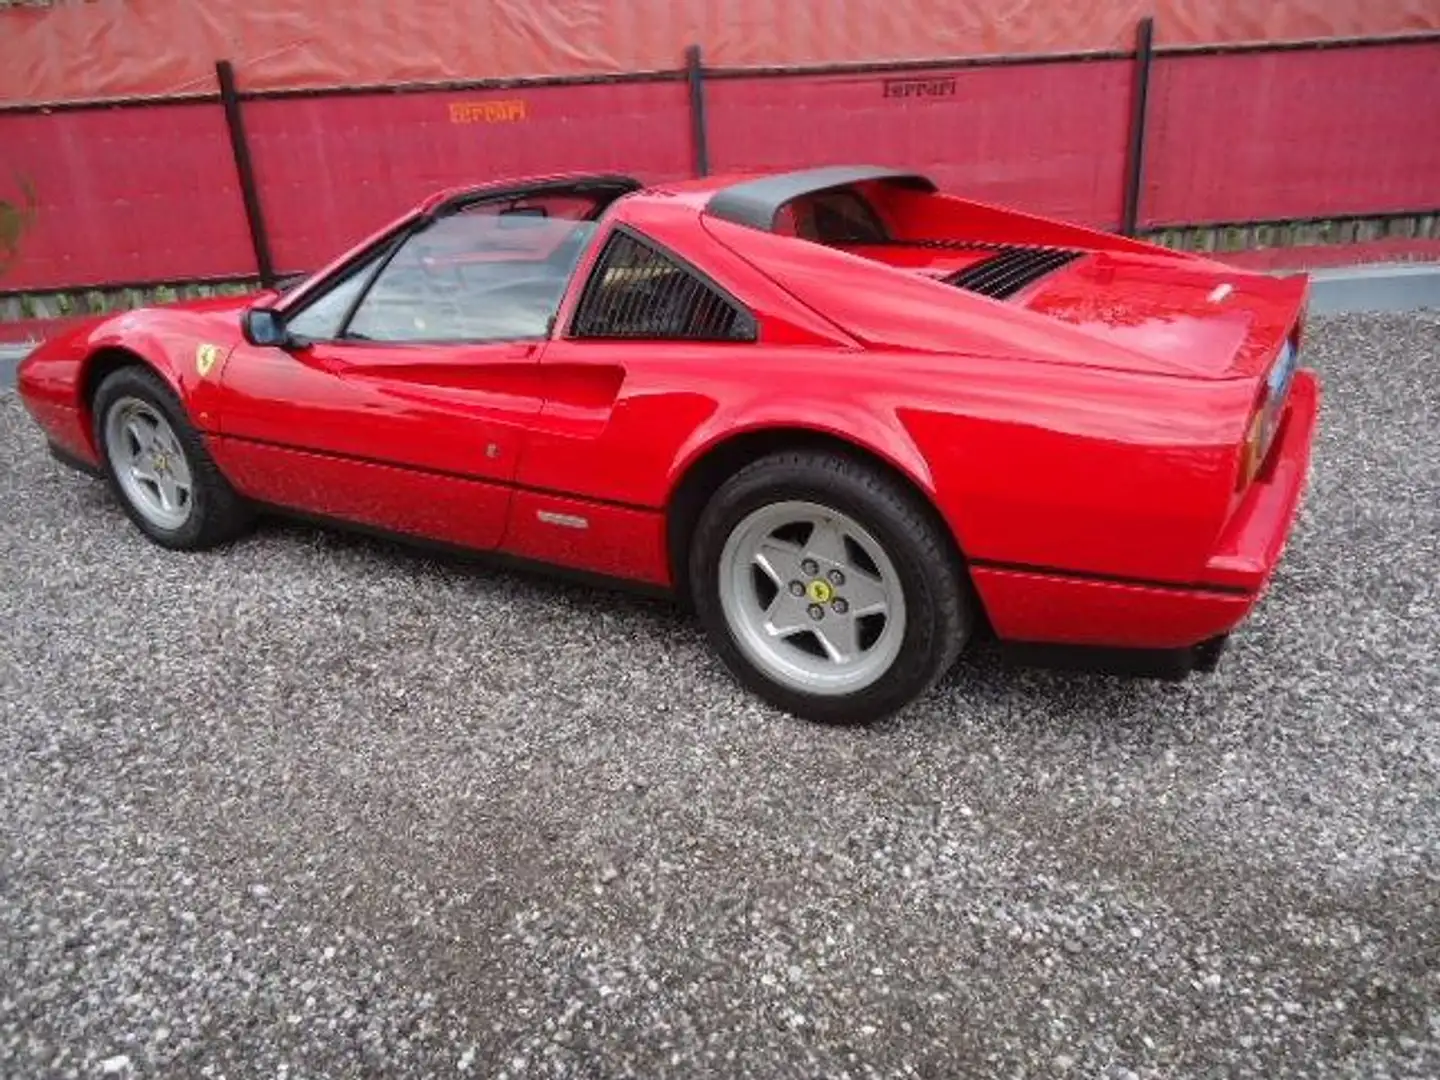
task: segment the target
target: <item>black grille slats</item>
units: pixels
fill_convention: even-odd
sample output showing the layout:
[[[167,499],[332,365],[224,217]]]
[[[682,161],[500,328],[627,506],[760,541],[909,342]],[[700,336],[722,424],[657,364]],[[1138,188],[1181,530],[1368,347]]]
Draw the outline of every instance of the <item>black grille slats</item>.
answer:
[[[946,283],[996,299],[1005,299],[1064,265],[1080,257],[1084,252],[1071,249],[1048,248],[1010,247],[991,257],[944,278]]]
[[[1084,250],[1036,244],[1017,244],[986,240],[920,238],[887,240],[883,246],[912,247],[938,250],[994,252],[994,256],[940,279],[945,283],[998,299],[1005,299],[1064,265],[1086,255]]]
[[[667,255],[628,232],[618,230],[609,238],[584,288],[571,325],[572,338],[618,338],[711,341],[754,341],[756,328],[753,319],[693,272]]]

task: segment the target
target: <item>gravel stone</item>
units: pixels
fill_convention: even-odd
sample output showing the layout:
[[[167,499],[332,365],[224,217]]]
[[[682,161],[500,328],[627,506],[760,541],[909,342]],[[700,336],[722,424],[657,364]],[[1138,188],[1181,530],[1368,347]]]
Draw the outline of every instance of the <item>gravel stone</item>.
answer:
[[[53,464],[12,394],[0,395],[0,1072],[4,1077],[897,1077],[1432,1077],[1440,1074],[1440,707],[1440,316],[1316,318],[1305,349],[1327,382],[1311,495],[1277,580],[1214,674],[1172,684],[1017,669],[982,649],[908,714],[867,730],[830,730],[790,720],[757,703],[725,677],[694,624],[665,605],[421,554],[346,535],[275,523],[220,553],[172,555],[142,540],[98,483]]]

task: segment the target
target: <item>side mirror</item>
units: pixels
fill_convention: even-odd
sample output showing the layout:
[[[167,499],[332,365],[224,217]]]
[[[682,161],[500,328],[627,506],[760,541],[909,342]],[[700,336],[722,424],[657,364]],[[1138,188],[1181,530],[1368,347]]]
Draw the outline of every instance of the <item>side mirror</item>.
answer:
[[[284,348],[291,342],[291,338],[280,313],[272,309],[256,307],[247,310],[242,314],[241,323],[242,333],[246,341],[253,345]]]

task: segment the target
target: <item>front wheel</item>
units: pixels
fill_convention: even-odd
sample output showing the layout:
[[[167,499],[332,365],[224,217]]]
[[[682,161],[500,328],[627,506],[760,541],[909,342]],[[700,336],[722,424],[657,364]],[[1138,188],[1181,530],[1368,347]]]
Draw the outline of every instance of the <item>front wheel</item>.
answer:
[[[867,723],[899,711],[945,674],[970,634],[972,605],[965,577],[943,528],[914,494],[872,465],[825,452],[797,451],[770,455],[740,470],[718,490],[700,517],[690,552],[690,574],[697,611],[714,647],[736,677],[766,700],[799,717],[829,723]]]
[[[240,534],[251,521],[250,510],[220,472],[173,392],[152,370],[133,365],[111,373],[101,383],[93,399],[95,438],[109,482],[130,519],[152,540],[167,548],[197,550],[213,546]]]

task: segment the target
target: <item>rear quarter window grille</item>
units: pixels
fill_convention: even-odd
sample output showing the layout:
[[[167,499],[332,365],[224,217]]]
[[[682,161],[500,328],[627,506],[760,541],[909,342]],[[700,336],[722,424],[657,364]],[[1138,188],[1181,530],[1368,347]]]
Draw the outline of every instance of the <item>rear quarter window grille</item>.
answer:
[[[1048,251],[1073,250],[1067,247],[1037,244],[1017,244],[1013,242],[969,239],[921,238],[896,238],[880,241],[852,242],[852,246],[868,246],[907,247],[942,250],[979,250],[999,252],[1013,250]]]
[[[571,324],[570,337],[705,341],[753,341],[757,337],[754,319],[715,288],[676,260],[628,232],[616,231],[607,241],[584,288]]]
[[[997,299],[1005,299],[1064,265],[1080,257],[1082,252],[1071,249],[1012,247],[945,278],[948,284]]]

